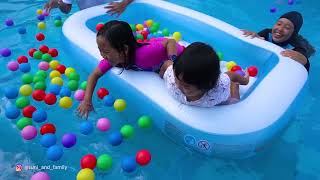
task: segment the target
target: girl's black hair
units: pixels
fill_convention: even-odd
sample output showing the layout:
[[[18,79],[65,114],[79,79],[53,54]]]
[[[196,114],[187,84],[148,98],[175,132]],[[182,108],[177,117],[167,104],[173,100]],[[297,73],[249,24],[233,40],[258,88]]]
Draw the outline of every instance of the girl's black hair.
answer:
[[[220,64],[218,56],[214,50],[211,46],[204,43],[198,42],[194,42],[188,46],[180,56],[179,55],[173,65],[175,76],[180,80],[186,83],[196,86],[197,88],[206,92],[215,87],[219,78],[220,72]]]
[[[112,47],[116,49],[119,53],[123,53],[125,58],[125,63],[120,66],[126,69],[132,69],[135,65],[135,50],[143,45],[144,44],[137,43],[130,26],[127,22],[115,20],[112,20],[104,24],[103,28],[100,29],[97,34],[97,37],[100,36],[104,37],[106,41],[108,41]],[[128,47],[128,57],[126,56],[125,49],[125,45],[129,46]]]

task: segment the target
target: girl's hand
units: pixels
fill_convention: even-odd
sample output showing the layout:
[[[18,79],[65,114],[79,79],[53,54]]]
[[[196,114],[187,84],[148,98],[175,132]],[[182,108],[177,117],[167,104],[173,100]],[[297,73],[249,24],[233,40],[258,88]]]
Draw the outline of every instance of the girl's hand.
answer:
[[[45,4],[44,9],[48,12],[52,11],[51,10],[51,9],[56,8],[60,7],[59,6],[59,4],[61,0],[50,0]]]
[[[264,40],[264,38],[259,36],[257,33],[251,31],[245,30],[240,30],[242,31],[244,36],[246,37],[250,36],[252,38],[259,38]]]
[[[117,16],[117,17],[121,15],[124,11],[129,3],[124,0],[125,1],[119,2],[112,2],[105,7],[103,8],[110,9],[106,12],[111,15],[111,16],[116,14]]]
[[[83,118],[87,119],[88,117],[89,112],[94,111],[94,109],[91,102],[84,100],[83,100],[80,105],[79,105],[77,109],[78,113],[78,115],[82,118]]]

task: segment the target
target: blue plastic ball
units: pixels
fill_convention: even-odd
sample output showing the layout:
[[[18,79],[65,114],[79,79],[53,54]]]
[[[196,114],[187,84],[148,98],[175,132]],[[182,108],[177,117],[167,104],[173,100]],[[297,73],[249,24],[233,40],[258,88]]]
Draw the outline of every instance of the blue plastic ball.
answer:
[[[57,16],[53,19],[56,20],[61,20],[62,19],[61,16]]]
[[[12,87],[6,87],[4,91],[5,96],[9,99],[14,99],[18,96],[19,92],[18,88]]]
[[[116,132],[111,133],[108,138],[109,143],[113,146],[117,146],[121,144],[123,139],[123,138],[120,132],[116,131]]]
[[[65,97],[66,96],[70,97],[71,95],[71,90],[70,92],[69,88],[65,87],[62,87],[60,91],[60,97]]]
[[[19,65],[19,68],[21,72],[26,73],[30,71],[31,69],[31,67],[29,63],[23,63]]]
[[[153,34],[149,33],[151,34],[148,34],[147,39],[152,39],[154,37]]]
[[[63,135],[61,142],[62,143],[64,147],[69,148],[73,147],[76,143],[77,141],[76,135],[72,133],[67,133]]]
[[[115,101],[115,99],[110,95],[108,95],[104,97],[103,100],[103,104],[106,106],[113,106],[113,105]]]
[[[0,50],[1,53],[0,54],[4,57],[9,57],[11,54],[11,50],[8,48],[4,48]]]
[[[62,157],[63,153],[63,149],[62,147],[57,145],[54,145],[50,147],[49,148],[47,151],[47,159],[51,160],[52,161],[56,161],[60,159]]]
[[[18,29],[18,33],[21,34],[25,34],[26,32],[26,28],[22,27]]]
[[[61,86],[54,84],[50,84],[49,88],[49,92],[54,94],[57,95],[60,93],[61,87]]]
[[[44,110],[40,109],[37,109],[32,115],[33,122],[34,121],[40,123],[45,121],[47,118],[47,114]]]
[[[57,140],[56,136],[54,134],[48,133],[46,134],[45,134],[41,137],[40,142],[40,144],[44,147],[48,148],[56,144]]]
[[[80,128],[80,132],[85,135],[86,135],[90,134],[93,130],[93,126],[91,122],[88,121],[86,122],[81,123]]]
[[[5,112],[5,116],[9,119],[14,119],[18,118],[20,114],[20,110],[15,106],[8,106],[10,107],[6,108]]]
[[[241,70],[236,70],[238,71],[234,72],[242,76],[245,76],[245,72]]]
[[[135,157],[130,156],[128,157],[123,158],[121,162],[121,166],[124,171],[129,173],[134,171],[135,170],[137,166],[136,162]]]
[[[13,26],[14,24],[13,20],[11,19],[7,19],[5,22],[6,25],[9,26]]]
[[[45,20],[45,16],[42,14],[41,14],[37,16],[37,19],[40,21],[44,21]]]

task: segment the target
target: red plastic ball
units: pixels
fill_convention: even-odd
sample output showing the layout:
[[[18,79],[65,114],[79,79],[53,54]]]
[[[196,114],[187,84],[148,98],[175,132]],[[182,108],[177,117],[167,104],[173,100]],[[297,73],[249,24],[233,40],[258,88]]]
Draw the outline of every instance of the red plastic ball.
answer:
[[[139,165],[144,166],[148,164],[151,160],[151,155],[149,151],[147,150],[141,150],[137,152],[136,157],[136,161]]]
[[[250,66],[247,70],[249,74],[249,76],[254,77],[258,74],[258,68],[254,66]]]
[[[62,74],[64,74],[66,69],[66,67],[64,65],[60,64],[56,67],[57,72],[58,71]]]
[[[235,72],[239,70],[243,70],[242,69],[240,66],[236,65],[231,68],[231,72]]]
[[[143,43],[143,40],[139,39],[136,41],[139,43]]]
[[[48,53],[49,49],[48,46],[44,45],[41,45],[39,48],[39,49],[43,54]]]
[[[45,124],[40,128],[40,134],[43,135],[49,133],[55,134],[56,130],[55,126],[53,124],[49,123]]]
[[[91,154],[88,154],[84,156],[81,159],[80,164],[82,169],[87,168],[93,169],[97,166],[96,165],[97,160],[95,156]]]
[[[96,30],[97,32],[101,30],[99,29],[102,29],[104,25],[104,24],[99,23],[99,24],[96,25]]]
[[[35,99],[33,100],[40,101],[44,100],[44,99],[46,95],[44,90],[38,89],[40,90],[34,90],[32,94],[32,97]]]
[[[38,50],[34,48],[31,48],[28,52],[29,56],[32,57],[33,57],[33,53]]]
[[[100,88],[97,92],[98,97],[101,99],[102,99],[107,95],[109,94],[108,90],[105,88]]]
[[[36,112],[36,108],[34,106],[30,105],[29,105],[24,108],[23,109],[23,114],[25,117],[32,118],[32,115],[35,110]]]
[[[145,39],[147,39],[147,37],[149,33],[146,31],[142,31],[141,34],[144,38]]]
[[[44,102],[49,105],[52,105],[56,103],[57,99],[55,95],[56,94],[48,93],[50,94],[46,94],[44,98]]]
[[[19,56],[17,59],[17,61],[19,64],[26,63],[28,62],[28,58],[25,56]]]
[[[39,41],[43,41],[45,39],[45,35],[41,33],[39,33],[36,35],[36,39]]]
[[[58,56],[58,52],[57,49],[53,48],[52,48],[50,49],[49,49],[48,53],[53,57],[57,57]]]

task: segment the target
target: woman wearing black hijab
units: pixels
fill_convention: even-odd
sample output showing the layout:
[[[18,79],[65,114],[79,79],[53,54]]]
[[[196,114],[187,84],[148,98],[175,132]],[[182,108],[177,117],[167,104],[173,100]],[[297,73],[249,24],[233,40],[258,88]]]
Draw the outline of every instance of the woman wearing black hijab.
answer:
[[[315,49],[311,46],[307,40],[302,37],[299,33],[301,26],[302,28],[303,20],[302,16],[299,12],[291,11],[281,16],[275,24],[272,29],[264,29],[258,33],[250,32],[252,31],[243,30],[245,36],[251,36],[252,38],[257,37],[266,40],[275,44],[287,50],[281,52],[281,55],[288,57],[295,60],[303,65],[309,71],[310,64],[308,58],[315,53]]]

